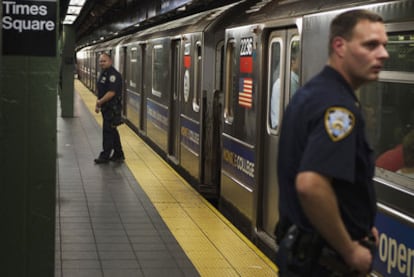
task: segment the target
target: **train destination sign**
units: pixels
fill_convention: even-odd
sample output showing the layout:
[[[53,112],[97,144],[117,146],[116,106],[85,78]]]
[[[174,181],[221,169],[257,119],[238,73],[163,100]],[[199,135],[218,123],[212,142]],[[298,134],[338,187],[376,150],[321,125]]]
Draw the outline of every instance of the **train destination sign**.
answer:
[[[39,56],[56,56],[56,8],[57,10],[56,0],[49,0],[39,1],[35,0],[17,1],[2,1],[2,33],[3,55],[16,55]]]

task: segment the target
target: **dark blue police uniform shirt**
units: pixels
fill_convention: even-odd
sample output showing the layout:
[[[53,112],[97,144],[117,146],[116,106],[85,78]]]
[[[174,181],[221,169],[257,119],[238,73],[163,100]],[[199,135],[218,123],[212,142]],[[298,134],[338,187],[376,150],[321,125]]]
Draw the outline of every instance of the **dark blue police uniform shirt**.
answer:
[[[120,73],[112,66],[111,67],[102,71],[98,79],[97,85],[98,91],[98,98],[102,98],[108,91],[113,91],[117,94],[113,98],[102,106],[102,108],[112,103],[118,97],[122,97],[122,78]]]
[[[374,223],[376,211],[376,198],[372,179],[374,172],[374,167],[373,153],[366,140],[364,128],[365,123],[360,110],[359,103],[352,89],[342,76],[332,68],[327,66],[296,93],[287,108],[283,118],[279,148],[278,165],[278,174],[280,190],[279,209],[281,218],[285,217],[305,230],[312,231],[312,228],[300,205],[295,187],[295,177],[299,172],[312,171],[323,175],[332,178],[333,188],[337,197],[341,215],[349,233],[353,239],[360,239],[369,232]]]

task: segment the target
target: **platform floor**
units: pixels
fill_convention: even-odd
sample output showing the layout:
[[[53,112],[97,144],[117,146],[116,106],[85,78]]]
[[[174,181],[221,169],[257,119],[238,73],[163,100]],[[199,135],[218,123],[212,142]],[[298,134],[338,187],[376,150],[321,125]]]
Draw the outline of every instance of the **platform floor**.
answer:
[[[101,149],[101,115],[93,112],[96,97],[79,82],[75,80],[75,116],[71,118],[58,118],[58,158],[57,162],[58,174],[56,229],[56,277],[109,276],[125,277],[138,276],[277,276],[277,267],[200,195],[132,131],[125,124],[119,127],[126,159],[125,163],[120,164],[114,163],[95,165],[93,159],[98,156]]]

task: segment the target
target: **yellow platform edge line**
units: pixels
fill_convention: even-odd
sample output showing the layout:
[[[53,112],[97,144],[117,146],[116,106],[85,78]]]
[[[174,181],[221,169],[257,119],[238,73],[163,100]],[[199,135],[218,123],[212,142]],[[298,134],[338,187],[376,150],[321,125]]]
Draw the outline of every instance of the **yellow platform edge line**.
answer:
[[[200,196],[199,199],[230,229],[261,259],[274,271],[277,272],[278,270],[277,266],[259,249],[226,218],[210,203],[204,198]],[[92,116],[97,120],[98,124],[102,126],[101,115],[94,112],[94,104],[96,100],[96,96],[78,80],[75,79],[75,85],[74,87],[87,107]],[[180,175],[163,159],[150,147],[144,143],[145,147],[153,153],[165,166],[169,168],[174,175],[181,180],[183,184],[189,189],[195,191],[195,189]],[[142,140],[139,136],[128,127],[127,129],[134,135],[135,135],[137,139]],[[126,160],[127,167],[131,168]]]

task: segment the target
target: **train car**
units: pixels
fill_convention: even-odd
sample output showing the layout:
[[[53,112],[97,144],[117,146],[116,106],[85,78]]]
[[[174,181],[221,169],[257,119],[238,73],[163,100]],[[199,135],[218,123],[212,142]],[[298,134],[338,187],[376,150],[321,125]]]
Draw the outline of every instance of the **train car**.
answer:
[[[89,67],[87,64],[86,51],[86,49],[83,49],[83,51],[76,52],[76,73],[75,77],[76,77],[84,83],[86,83],[85,81],[87,78]]]
[[[84,83],[90,90],[91,88],[91,83],[90,85],[92,67],[90,61],[90,55],[92,46],[89,46],[84,48],[76,53],[76,63],[77,67],[78,79]]]
[[[220,159],[220,152],[210,150],[219,148],[219,136],[220,122],[218,118],[219,114],[214,112],[217,107],[217,101],[218,91],[222,90],[222,80],[224,33],[224,26],[230,23],[231,14],[235,8],[240,9],[244,1],[192,15],[140,31],[124,40],[121,45],[125,49],[126,61],[126,118],[133,128],[146,138],[174,165],[194,183],[199,191],[208,197],[218,197],[219,172],[217,168],[217,163]]]
[[[277,153],[281,119],[284,110],[297,88],[320,71],[327,61],[329,23],[338,13],[355,8],[366,8],[381,14],[385,20],[389,38],[388,49],[390,56],[378,81],[363,87],[356,92],[366,117],[368,136],[378,159],[375,178],[379,212],[377,223],[380,233],[380,246],[375,268],[377,275],[414,276],[414,243],[412,239],[414,210],[410,203],[414,198],[414,178],[408,168],[391,168],[388,161],[403,160],[402,149],[408,149],[414,124],[414,54],[414,2],[409,0],[370,1],[354,0],[333,1],[303,0],[264,1],[243,1],[220,8],[203,12],[146,29],[142,29],[128,36],[87,47],[78,52],[78,64],[81,68],[81,80],[91,89],[97,74],[97,55],[104,50],[113,53],[115,65],[123,74],[125,81],[125,116],[130,126],[152,145],[168,161],[189,179],[202,194],[218,199],[219,209],[272,259],[276,250],[274,230],[278,217]],[[276,86],[280,88],[280,94],[274,92]]]
[[[303,68],[301,60],[303,21],[303,16],[319,11],[321,5],[315,5],[315,1],[286,1],[278,2],[263,1],[250,8],[233,20],[234,24],[226,30],[225,53],[226,58],[223,132],[221,134],[222,147],[220,206],[222,211],[246,234],[263,247],[270,257],[276,248],[273,232],[278,218],[278,193],[276,164],[279,127],[284,108],[295,91],[299,87]],[[273,84],[278,80],[281,93],[278,97],[272,95]]]
[[[414,122],[412,105],[414,99],[413,74],[414,36],[414,3],[409,1],[362,1],[274,1],[252,10],[248,10],[234,21],[234,25],[227,28],[225,45],[226,51],[224,121],[221,137],[222,145],[221,189],[220,198],[221,206],[233,222],[241,223],[240,228],[260,244],[264,243],[271,249],[275,247],[273,231],[278,218],[277,149],[279,137],[279,124],[283,116],[283,111],[297,88],[321,70],[328,58],[328,37],[330,21],[339,13],[352,8],[366,8],[381,14],[384,18],[389,36],[388,48],[391,56],[379,81],[363,87],[356,92],[367,119],[368,136],[378,156],[394,144],[401,143],[400,138]],[[381,233],[380,260],[376,260],[376,270],[382,274],[389,274],[392,270],[398,276],[398,270],[413,275],[413,256],[401,252],[402,257],[398,258],[398,251],[412,251],[413,241],[406,236],[399,241],[397,231],[387,234],[392,220],[402,225],[406,235],[413,226],[413,209],[408,203],[413,194],[414,179],[401,173],[393,173],[377,166],[375,182],[378,193],[379,219],[378,226]],[[276,100],[273,88],[277,81],[281,91]],[[404,263],[401,268],[395,265],[397,260]]]

